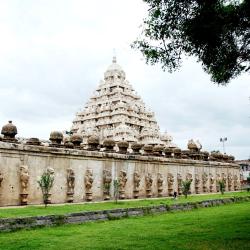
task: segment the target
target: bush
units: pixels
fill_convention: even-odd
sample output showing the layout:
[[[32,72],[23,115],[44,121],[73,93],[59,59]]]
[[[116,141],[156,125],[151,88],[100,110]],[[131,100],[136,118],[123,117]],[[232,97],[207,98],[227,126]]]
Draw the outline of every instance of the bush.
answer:
[[[48,171],[45,171],[42,175],[38,183],[42,191],[43,197],[43,201],[45,205],[45,209],[46,208],[48,203],[50,203],[49,200],[50,193],[49,195],[49,193],[52,187],[54,182],[54,178],[53,174]]]
[[[185,196],[186,199],[189,192],[190,192],[190,188],[192,181],[193,180],[185,180],[187,181],[182,181],[182,191]]]
[[[219,180],[218,182],[219,186],[219,189],[222,195],[224,194],[225,190],[225,184],[223,180]]]

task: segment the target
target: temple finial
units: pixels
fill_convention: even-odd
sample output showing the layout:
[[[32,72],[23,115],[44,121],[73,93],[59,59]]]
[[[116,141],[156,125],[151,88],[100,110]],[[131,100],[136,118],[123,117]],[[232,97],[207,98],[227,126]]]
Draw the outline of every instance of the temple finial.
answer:
[[[117,61],[116,56],[116,52],[114,48],[113,50],[113,56],[112,63],[116,63]]]

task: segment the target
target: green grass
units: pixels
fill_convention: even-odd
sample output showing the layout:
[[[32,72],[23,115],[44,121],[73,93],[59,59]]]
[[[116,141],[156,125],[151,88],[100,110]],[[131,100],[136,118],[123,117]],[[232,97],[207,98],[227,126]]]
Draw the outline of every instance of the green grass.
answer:
[[[165,204],[169,204],[169,205],[177,203],[190,202],[206,200],[220,198],[224,198],[238,196],[236,197],[243,196],[249,196],[250,193],[244,192],[232,192],[230,193],[225,193],[224,195],[218,194],[198,195],[188,196],[187,200],[183,196],[176,200],[171,199],[173,198],[151,199],[139,200],[123,201],[119,201],[116,205],[113,201],[109,202],[92,203],[76,204],[69,204],[53,206],[49,205],[45,210],[44,206],[31,206],[15,208],[0,208],[0,218],[15,217],[22,217],[44,215],[51,215],[53,214],[58,215],[76,212],[85,211],[104,210],[109,209],[120,208],[137,207],[154,205]]]
[[[244,202],[215,207],[206,208],[183,212],[177,212],[158,215],[140,217],[111,221],[82,224],[80,225],[65,225],[56,227],[27,230],[23,230],[16,232],[0,234],[0,249],[9,250],[26,249],[24,250],[58,249],[62,250],[81,249],[92,249],[96,250],[101,249],[141,249],[145,250],[152,249],[161,249],[192,250],[196,249],[204,250],[209,249],[220,250],[224,249],[228,250],[233,249],[241,250],[250,248],[250,202]]]

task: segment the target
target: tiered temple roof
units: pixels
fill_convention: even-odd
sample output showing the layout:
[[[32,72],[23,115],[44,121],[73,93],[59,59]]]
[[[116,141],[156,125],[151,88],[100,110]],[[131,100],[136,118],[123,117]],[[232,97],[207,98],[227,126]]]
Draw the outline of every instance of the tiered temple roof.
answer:
[[[126,79],[126,74],[118,63],[117,65],[116,57],[113,57],[113,61],[104,74],[104,79],[100,83],[93,95],[82,110],[76,114],[72,127],[72,132],[80,134],[83,136],[83,143],[86,143],[89,136],[94,134],[99,136],[102,142],[105,138],[111,138],[118,142],[119,141],[125,140],[129,142],[139,142],[145,144],[163,144],[161,145],[171,144],[172,137],[166,134],[162,135],[160,134],[160,130],[155,118],[154,112],[146,108],[144,103],[139,95],[134,90],[131,85]]]

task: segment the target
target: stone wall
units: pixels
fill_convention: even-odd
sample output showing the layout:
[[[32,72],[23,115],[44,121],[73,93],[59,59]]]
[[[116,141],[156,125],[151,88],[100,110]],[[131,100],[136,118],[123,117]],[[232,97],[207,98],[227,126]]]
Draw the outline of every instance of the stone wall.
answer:
[[[218,191],[217,184],[217,180],[223,178],[226,183],[226,190],[235,190],[239,189],[240,183],[240,170],[238,164],[212,161],[205,161],[186,159],[179,159],[151,156],[112,153],[104,152],[50,147],[0,142],[0,178],[0,206],[4,206],[25,204],[25,200],[28,204],[37,204],[42,203],[42,194],[37,181],[39,180],[42,173],[48,169],[53,170],[55,179],[50,198],[52,203],[76,202],[80,202],[88,200],[100,200],[112,198],[113,190],[113,180],[118,178],[120,185],[120,198],[126,198],[130,199],[135,198],[167,196],[172,195],[174,191],[178,191],[178,181],[192,179],[191,192],[193,193],[214,192]],[[110,194],[107,194],[107,189],[108,183],[111,183]]]

